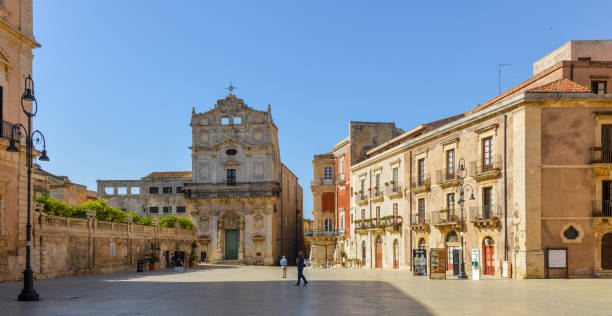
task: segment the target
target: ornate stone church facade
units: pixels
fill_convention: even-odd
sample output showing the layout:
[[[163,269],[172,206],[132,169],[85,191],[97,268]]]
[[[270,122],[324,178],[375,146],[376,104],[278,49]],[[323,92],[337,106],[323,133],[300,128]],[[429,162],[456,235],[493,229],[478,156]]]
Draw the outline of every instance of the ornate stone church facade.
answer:
[[[302,189],[296,176],[281,162],[278,137],[278,129],[272,118],[270,106],[264,111],[256,110],[246,105],[243,100],[230,93],[227,97],[218,101],[210,111],[199,113],[193,110],[190,125],[192,129],[192,171],[154,172],[140,180],[98,180],[98,194],[112,206],[143,213],[157,218],[167,215],[188,216],[197,225],[200,244],[200,257],[210,262],[276,265],[283,254],[291,261],[295,258],[296,251],[303,248],[302,219]]]
[[[243,100],[231,93],[224,99],[218,100],[213,109],[203,113],[193,111],[191,120],[192,136],[192,181],[185,184],[184,191],[188,214],[198,225],[201,249],[209,262],[222,262],[271,265],[276,263],[283,254],[291,259],[302,245],[302,190],[295,175],[281,162],[278,138],[278,129],[273,121],[270,106],[264,111],[256,110],[246,105]]]

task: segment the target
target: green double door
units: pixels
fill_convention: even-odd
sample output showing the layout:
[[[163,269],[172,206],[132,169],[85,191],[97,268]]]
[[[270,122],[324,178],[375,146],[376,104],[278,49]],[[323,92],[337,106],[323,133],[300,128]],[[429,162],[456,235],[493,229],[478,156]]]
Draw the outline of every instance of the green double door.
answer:
[[[238,258],[239,231],[238,229],[225,229],[225,260],[237,260]]]

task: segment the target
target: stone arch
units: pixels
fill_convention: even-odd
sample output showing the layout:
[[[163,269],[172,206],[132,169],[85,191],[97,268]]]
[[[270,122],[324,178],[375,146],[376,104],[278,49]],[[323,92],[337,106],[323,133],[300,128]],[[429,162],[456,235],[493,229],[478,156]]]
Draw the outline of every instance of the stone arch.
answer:
[[[447,232],[444,239],[446,243],[458,243],[459,241],[459,237],[456,231],[455,230],[451,230]]]
[[[420,249],[427,249],[427,242],[425,238],[423,237],[421,237],[418,241],[417,247]]]

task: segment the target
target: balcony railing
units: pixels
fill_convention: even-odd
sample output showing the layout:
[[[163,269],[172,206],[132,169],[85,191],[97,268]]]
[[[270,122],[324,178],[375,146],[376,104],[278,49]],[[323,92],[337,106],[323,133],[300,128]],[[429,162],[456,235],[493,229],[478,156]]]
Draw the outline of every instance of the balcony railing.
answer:
[[[488,205],[485,205],[470,207],[469,217],[469,221],[473,221],[494,220],[500,218],[502,214],[501,210],[501,206],[496,204],[492,204]]]
[[[456,213],[455,209],[450,209],[448,210],[442,210],[434,212],[432,212],[432,221],[434,225],[457,224],[460,220],[459,216]]]
[[[482,176],[488,174],[493,174],[497,175],[502,167],[502,161],[501,156],[497,155],[498,156],[493,156],[490,160],[486,161],[483,159],[476,160],[471,162],[469,171],[471,176],[474,177]]]
[[[315,229],[313,230],[309,230],[304,233],[305,238],[306,237],[331,237],[338,236],[339,232],[336,230],[331,230]],[[343,235],[344,234],[344,230],[342,230]]]
[[[425,225],[429,223],[429,222],[428,218],[427,220],[425,214],[413,214],[412,216],[411,225]]]
[[[387,227],[400,227],[403,222],[402,217],[398,216],[388,216],[380,218],[372,218],[364,220],[359,220],[355,221],[355,229],[359,230],[360,229],[384,228]]]
[[[19,143],[20,136],[21,134],[21,130],[17,129],[17,125],[1,120],[0,121],[0,137],[2,138],[11,139],[14,137],[15,142]]]
[[[445,169],[440,169],[436,171],[437,179],[437,183],[442,183],[459,179],[455,168],[454,167],[451,171],[447,168],[443,168]]]
[[[335,175],[337,176],[337,180],[336,181],[337,183],[341,183],[345,182],[345,174],[343,173]]]
[[[396,184],[396,182],[390,183],[387,185],[386,186],[386,195],[390,195],[397,194],[402,192],[402,184],[399,180]]]
[[[373,199],[381,197],[384,195],[383,192],[382,188],[374,187],[372,190],[372,195]]]
[[[591,163],[612,163],[612,151],[608,150],[603,151],[601,147],[595,147],[591,149]]]
[[[593,217],[612,217],[612,200],[594,200],[593,202],[592,200],[592,205]]]
[[[356,193],[354,196],[355,203],[363,203],[368,201],[368,195],[365,193]]]
[[[311,180],[311,185],[315,186],[318,185],[332,185],[334,184],[333,179],[328,179],[322,178],[320,179],[316,179],[312,181]]]
[[[256,197],[266,197],[279,196],[280,190],[280,186],[278,182],[236,182],[231,185],[224,182],[222,183],[186,183],[183,188],[183,192],[186,198],[233,198]]]
[[[425,175],[426,176],[417,176],[412,179],[411,186],[411,190],[419,192],[421,191],[425,191],[429,190],[430,184],[430,180],[429,176]]]

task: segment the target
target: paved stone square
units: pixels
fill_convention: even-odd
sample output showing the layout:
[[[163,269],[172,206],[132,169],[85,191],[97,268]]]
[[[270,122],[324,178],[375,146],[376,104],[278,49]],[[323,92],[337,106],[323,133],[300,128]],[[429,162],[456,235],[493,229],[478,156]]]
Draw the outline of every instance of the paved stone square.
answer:
[[[528,315],[611,315],[612,280],[590,279],[555,280],[483,280],[479,281],[431,280],[421,277],[414,277],[408,271],[329,270],[306,270],[306,276],[309,280],[308,286],[294,287],[297,271],[291,266],[286,279],[280,279],[281,269],[276,267],[203,265],[182,273],[174,273],[168,270],[139,273],[125,273],[72,277],[35,281],[35,287],[42,299],[38,302],[17,302],[16,298],[22,286],[20,282],[0,283],[0,315],[296,315]]]

